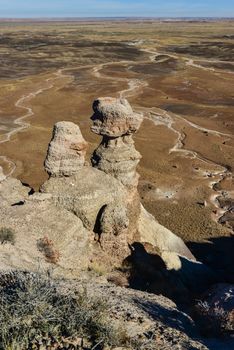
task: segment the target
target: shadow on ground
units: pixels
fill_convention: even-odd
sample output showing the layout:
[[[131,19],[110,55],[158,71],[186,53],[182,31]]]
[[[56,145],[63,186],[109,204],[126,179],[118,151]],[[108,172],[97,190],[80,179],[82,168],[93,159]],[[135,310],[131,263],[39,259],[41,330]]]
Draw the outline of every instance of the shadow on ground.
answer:
[[[188,243],[188,246],[196,258],[217,272],[219,282],[223,282],[234,283],[234,236],[230,237],[223,237],[213,238],[206,242],[192,242]]]

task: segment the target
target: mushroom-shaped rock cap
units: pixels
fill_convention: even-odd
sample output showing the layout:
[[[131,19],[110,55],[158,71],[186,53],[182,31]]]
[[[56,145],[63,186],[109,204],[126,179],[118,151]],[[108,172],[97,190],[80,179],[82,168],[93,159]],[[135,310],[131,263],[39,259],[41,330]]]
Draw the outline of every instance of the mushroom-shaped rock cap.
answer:
[[[87,148],[87,143],[84,139],[81,133],[79,126],[71,122],[62,121],[55,124],[54,126],[52,139],[49,145],[47,154],[45,162],[45,169],[49,175],[54,176],[70,176],[75,174],[84,164],[85,160],[85,156]]]
[[[140,114],[134,113],[130,105],[126,99],[120,99],[108,97],[100,98],[94,101],[93,106],[94,113],[92,117],[93,125],[91,129],[94,133],[111,137],[118,137],[131,134],[136,132],[139,128],[143,120],[143,116]]]

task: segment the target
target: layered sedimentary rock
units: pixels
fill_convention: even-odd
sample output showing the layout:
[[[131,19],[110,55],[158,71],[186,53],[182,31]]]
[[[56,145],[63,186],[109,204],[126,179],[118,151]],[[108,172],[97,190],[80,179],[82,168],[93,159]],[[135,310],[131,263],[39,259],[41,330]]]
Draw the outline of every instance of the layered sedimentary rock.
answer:
[[[66,148],[62,146],[62,155],[59,157],[59,150],[61,147],[61,137],[56,137],[53,132],[52,140],[49,146],[47,158],[45,162],[45,167],[47,171],[49,162],[52,175],[48,181],[42,185],[40,191],[46,194],[51,195],[51,199],[54,204],[71,212],[81,219],[82,223],[88,230],[93,231],[95,240],[101,248],[102,252],[97,249],[99,255],[102,259],[107,261],[111,255],[113,263],[121,261],[129,252],[127,231],[129,227],[129,223],[126,200],[127,196],[127,192],[124,186],[116,179],[112,176],[90,166],[84,166],[84,147],[77,161],[77,155],[75,161],[74,174],[71,170],[73,165],[71,156],[71,147],[68,143],[67,152],[71,163],[67,166],[68,163],[62,163],[63,167],[61,172],[61,165],[60,158],[66,160]],[[70,139],[70,132],[71,128],[65,128],[66,122],[56,123],[55,131],[59,123],[60,134],[62,128],[62,141]],[[86,144],[79,130],[79,138],[81,145]],[[57,162],[53,161],[54,150]],[[64,164],[66,165],[69,172],[64,170]],[[73,123],[72,130],[77,130]],[[104,253],[106,253],[106,257],[102,258]],[[67,176],[61,176],[62,173]]]
[[[80,131],[79,127],[75,124],[71,122],[62,121],[55,124],[53,131],[53,135],[48,150],[45,162],[45,169],[51,177],[70,176],[76,174],[79,170],[84,164],[85,160],[85,156],[87,148],[87,143],[84,139]]]
[[[69,265],[74,275],[91,264],[101,265],[108,269],[121,265],[131,253],[136,243],[141,245],[144,249],[144,257],[157,256],[153,261],[161,260],[162,266],[152,264],[150,278],[157,284],[158,271],[164,266],[166,279],[168,275],[167,271],[182,271],[179,279],[189,285],[193,278],[193,272],[202,269],[202,263],[198,266],[192,254],[181,239],[157,222],[141,205],[137,189],[138,177],[136,168],[141,156],[134,146],[132,136],[138,129],[142,121],[142,116],[134,113],[126,100],[107,98],[101,98],[93,103],[94,114],[92,130],[103,137],[101,144],[94,153],[92,159],[93,167],[84,164],[87,145],[78,126],[69,122],[60,122],[55,125],[44,166],[51,177],[42,185],[39,193],[29,193],[30,189],[23,186],[18,180],[8,179],[0,183],[0,203],[1,215],[0,230],[3,225],[16,231],[16,242],[15,246],[2,247],[0,263],[4,266],[15,267],[30,269],[36,266],[36,259],[43,256],[37,245],[38,240],[49,243],[53,242],[57,251],[61,252],[59,259],[60,273],[68,275]],[[204,274],[199,271],[199,275],[204,279]]]
[[[92,156],[92,162],[93,166],[113,176],[129,189],[136,188],[138,183],[138,178],[139,176],[136,171],[136,168],[141,158],[140,154],[135,148],[132,136],[139,128],[144,117],[140,114],[134,113],[130,105],[126,99],[106,98],[100,98],[93,102],[94,113],[92,117],[93,125],[90,129],[95,133],[101,135],[103,138],[101,143]]]

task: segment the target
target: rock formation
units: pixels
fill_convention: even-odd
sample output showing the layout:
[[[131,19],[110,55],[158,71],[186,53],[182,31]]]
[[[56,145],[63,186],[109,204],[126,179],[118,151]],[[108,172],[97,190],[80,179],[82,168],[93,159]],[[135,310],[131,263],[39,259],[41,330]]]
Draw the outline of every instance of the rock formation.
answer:
[[[59,122],[54,125],[52,140],[49,145],[47,156],[45,162],[45,169],[51,177],[70,176],[75,174],[84,164],[87,147],[87,142],[84,140],[82,135],[78,126],[71,122]]]
[[[1,204],[6,203],[10,206],[13,206],[18,203],[24,203],[27,198],[30,191],[30,188],[26,186],[23,186],[21,182],[18,180],[10,177],[0,182],[0,202]]]
[[[101,135],[103,138],[101,143],[92,156],[92,162],[93,166],[115,177],[125,186],[130,189],[137,187],[139,175],[137,174],[136,169],[138,163],[141,158],[140,153],[135,148],[132,136],[139,128],[143,120],[143,116],[140,114],[134,113],[130,105],[126,99],[104,98],[100,98],[93,102],[94,113],[92,117],[93,125],[90,129],[95,133]]]
[[[38,239],[43,239],[47,242],[53,242],[61,257],[56,267],[57,274],[75,276],[88,267],[94,265],[102,266],[106,271],[122,264],[131,253],[133,245],[138,242],[144,247],[146,256],[153,251],[162,261],[165,271],[180,270],[183,276],[183,266],[186,266],[186,278],[179,278],[189,285],[193,277],[193,267],[197,272],[198,266],[192,254],[181,239],[160,224],[141,205],[137,189],[138,179],[136,168],[141,156],[134,146],[132,136],[140,127],[142,120],[142,116],[133,112],[128,102],[124,99],[100,98],[93,103],[94,110],[92,131],[103,136],[102,142],[92,156],[93,167],[85,164],[85,155],[87,144],[82,135],[78,126],[69,122],[60,122],[55,125],[45,162],[45,168],[51,177],[41,187],[39,193],[29,194],[29,189],[16,180],[9,178],[1,183],[0,190],[0,203],[2,220],[0,226],[8,227],[16,232],[17,238],[14,245],[1,247],[0,263],[4,266],[18,268],[36,269],[38,257],[45,258],[38,248]],[[151,278],[156,279],[159,266],[153,266]],[[202,281],[208,272],[200,273]],[[185,260],[191,263],[185,264]]]
[[[76,278],[80,278],[90,294],[97,293],[101,296],[107,295],[111,302],[110,309],[112,319],[124,325],[128,337],[132,340],[136,336],[144,341],[144,349],[155,349],[155,344],[170,349],[173,344],[200,349],[208,349],[192,338],[197,337],[192,320],[185,314],[177,310],[175,304],[164,297],[148,293],[162,294],[184,305],[192,297],[197,296],[216,281],[216,275],[204,265],[196,260],[181,238],[162,226],[141,204],[137,189],[138,181],[137,165],[142,155],[135,149],[132,135],[140,128],[142,116],[133,112],[128,102],[124,99],[100,98],[93,103],[92,131],[102,136],[102,141],[92,156],[92,167],[85,163],[87,144],[82,135],[78,126],[70,122],[60,122],[55,125],[45,161],[45,169],[50,176],[37,193],[17,180],[9,177],[0,181],[0,270],[20,270],[24,271],[53,270],[54,277]],[[143,290],[143,292],[125,289],[108,284],[109,280],[119,286],[118,279],[122,278],[122,285]],[[97,286],[95,271],[102,275]],[[221,293],[221,303],[226,292],[226,286]],[[91,284],[94,276],[95,284]]]
[[[55,125],[52,140],[49,147],[45,164],[45,168],[51,175],[50,179],[41,186],[41,191],[45,194],[51,194],[51,199],[56,206],[63,208],[73,213],[81,220],[86,229],[94,232],[95,241],[98,242],[103,252],[106,252],[106,258],[100,258],[104,255],[100,250],[96,257],[106,260],[110,252],[112,257],[112,263],[119,262],[127,255],[129,251],[126,231],[129,226],[129,221],[126,206],[126,201],[127,195],[125,187],[115,178],[95,168],[84,165],[84,156],[86,149],[86,143],[83,138],[78,126],[72,123],[66,122],[60,122]],[[77,146],[76,149],[81,149],[80,153],[74,152],[74,147],[75,141]],[[68,154],[68,159],[66,159],[66,151]],[[62,154],[59,153],[62,148]]]
[[[16,269],[32,271],[37,271],[40,267],[43,271],[54,267],[54,275],[74,278],[78,276],[80,270],[87,269],[90,262],[89,257],[92,251],[91,242],[91,234],[83,225],[81,220],[76,216],[64,209],[56,207],[47,196],[37,194],[36,196],[32,195],[23,203],[16,203],[14,206],[1,202],[1,212],[0,235],[3,229],[10,230],[15,237],[15,242],[11,242],[6,240],[5,244],[0,244],[0,265],[2,270],[12,270]],[[40,249],[40,242],[45,241],[44,249]]]

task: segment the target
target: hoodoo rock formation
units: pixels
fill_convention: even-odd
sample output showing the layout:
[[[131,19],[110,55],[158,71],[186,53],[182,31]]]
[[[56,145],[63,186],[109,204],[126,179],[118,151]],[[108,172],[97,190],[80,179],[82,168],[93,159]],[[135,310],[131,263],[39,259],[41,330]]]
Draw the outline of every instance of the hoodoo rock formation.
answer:
[[[141,205],[137,187],[139,177],[136,168],[141,156],[135,148],[132,136],[140,127],[143,117],[133,111],[126,99],[100,98],[93,103],[94,114],[91,118],[93,122],[92,131],[102,136],[102,141],[92,156],[92,167],[85,162],[85,156],[87,144],[82,135],[78,126],[70,122],[60,122],[55,125],[45,162],[45,169],[51,177],[41,187],[39,193],[29,193],[29,188],[23,186],[19,181],[9,178],[1,182],[0,189],[1,222],[0,227],[12,230],[16,236],[13,244],[0,245],[0,263],[6,268],[23,268],[31,270],[38,268],[38,258],[42,259],[45,266],[51,263],[38,244],[42,241],[50,246],[46,251],[50,248],[52,256],[57,254],[55,270],[58,275],[67,276],[76,276],[94,264],[101,266],[107,271],[120,266],[132,253],[137,244],[142,246],[147,257],[148,249],[160,258],[165,271],[175,271],[182,285],[186,284],[190,287],[194,285],[193,270],[196,274],[196,285],[199,278],[203,281],[209,273],[201,264],[197,262],[182,240],[166,228],[159,224]],[[152,273],[151,279],[156,279],[158,266],[153,266],[149,269]]]
[[[85,160],[85,156],[87,148],[87,143],[84,139],[82,135],[78,126],[71,122],[57,122],[54,127],[52,140],[49,145],[47,156],[45,162],[45,169],[50,176],[70,176],[76,173],[84,164]]]
[[[120,99],[107,97],[95,100],[93,104],[93,109],[94,113],[91,118],[93,122],[91,129],[94,133],[102,136],[102,140],[100,144],[93,154],[91,160],[93,167],[94,167],[116,179],[123,185],[126,191],[125,202],[118,206],[114,205],[112,212],[115,211],[119,224],[119,212],[118,207],[125,211],[128,218],[128,229],[123,227],[127,243],[130,244],[136,240],[138,235],[138,227],[136,218],[140,216],[140,200],[137,188],[139,176],[136,169],[141,157],[140,153],[136,150],[132,136],[138,131],[143,120],[143,115],[134,113],[130,105],[126,99]],[[104,241],[107,236],[105,233],[106,229],[108,233],[112,223],[108,220],[110,224],[106,225],[107,220],[103,217],[102,223],[103,235]],[[105,209],[106,217],[109,217],[108,208]],[[118,225],[120,231],[123,229]]]
[[[103,138],[101,143],[92,156],[92,162],[93,166],[115,177],[125,186],[130,189],[137,187],[139,175],[136,171],[136,168],[141,158],[140,154],[135,148],[132,136],[140,127],[144,117],[140,114],[134,113],[130,105],[126,99],[104,98],[100,98],[93,102],[94,113],[92,117],[93,125],[90,129],[95,133],[101,135]]]

